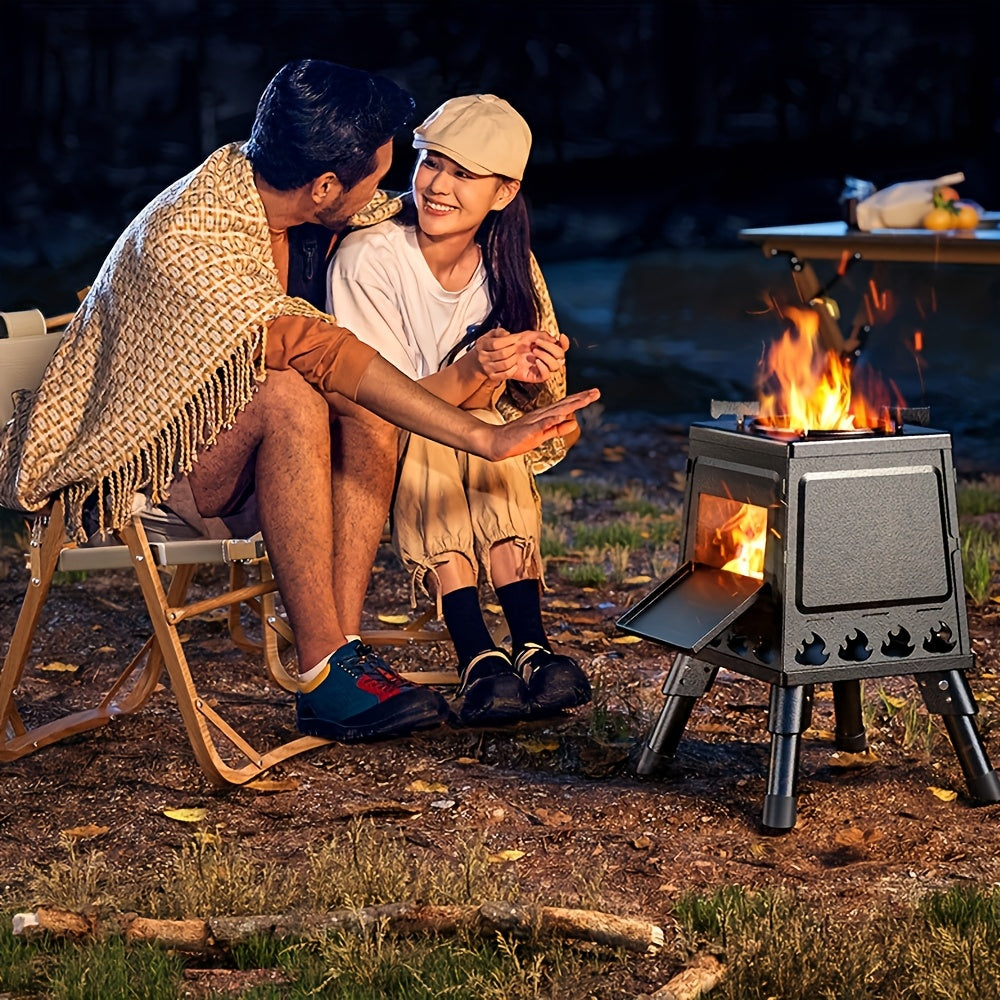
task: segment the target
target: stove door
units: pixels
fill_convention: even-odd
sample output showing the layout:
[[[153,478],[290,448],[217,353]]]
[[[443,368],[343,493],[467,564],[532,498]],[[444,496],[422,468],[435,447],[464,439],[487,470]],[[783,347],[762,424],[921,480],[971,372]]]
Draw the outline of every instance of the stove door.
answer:
[[[752,605],[759,597],[764,581],[694,562],[687,562],[669,578],[619,619],[617,623],[623,630],[692,654],[700,650]]]

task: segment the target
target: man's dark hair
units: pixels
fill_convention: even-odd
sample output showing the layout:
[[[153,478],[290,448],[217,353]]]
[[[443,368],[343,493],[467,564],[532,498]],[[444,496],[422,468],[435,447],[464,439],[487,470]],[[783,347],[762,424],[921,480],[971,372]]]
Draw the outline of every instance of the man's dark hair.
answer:
[[[294,61],[283,66],[267,85],[260,100],[249,140],[243,148],[254,167],[269,185],[283,191],[301,187],[327,171],[333,171],[344,188],[349,189],[375,169],[375,152],[411,119],[415,105],[412,96],[387,78],[326,61],[306,59]]]

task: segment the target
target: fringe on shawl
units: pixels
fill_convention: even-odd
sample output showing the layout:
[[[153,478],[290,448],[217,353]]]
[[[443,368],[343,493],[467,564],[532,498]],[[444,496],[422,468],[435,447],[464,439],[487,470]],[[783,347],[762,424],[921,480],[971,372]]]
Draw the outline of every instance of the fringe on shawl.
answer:
[[[93,483],[74,483],[59,492],[64,504],[67,536],[82,541],[88,536],[83,521],[84,505],[95,493],[99,532],[102,536],[123,526],[132,517],[135,493],[147,490],[152,503],[161,503],[172,480],[191,471],[200,448],[211,447],[222,430],[229,428],[250,400],[257,384],[266,378],[262,330],[257,337],[247,339],[170,421],[143,448]]]

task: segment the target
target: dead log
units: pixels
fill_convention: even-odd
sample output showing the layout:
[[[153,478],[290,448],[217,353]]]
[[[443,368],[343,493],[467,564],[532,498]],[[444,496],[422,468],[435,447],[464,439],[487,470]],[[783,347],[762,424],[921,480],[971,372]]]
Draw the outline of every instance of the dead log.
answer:
[[[698,1000],[721,982],[726,972],[725,966],[712,955],[700,955],[689,966],[673,977],[662,987],[652,994],[650,1000]]]
[[[423,905],[401,902],[325,913],[299,913],[178,920],[158,920],[124,913],[103,917],[42,908],[32,913],[16,914],[13,921],[14,935],[93,936],[124,935],[128,941],[146,941],[183,952],[202,953],[223,950],[257,936],[304,937],[335,930],[357,933],[380,923],[399,934],[433,933],[448,936],[464,930],[498,932],[526,937],[534,934],[583,940],[652,955],[664,945],[663,928],[641,920],[595,911],[548,907],[527,907],[505,902],[490,902],[479,905]]]
[[[520,933],[534,930],[541,934],[583,940],[640,953],[654,954],[664,945],[664,934],[662,928],[639,919],[622,917],[598,911],[543,906],[534,909],[503,902],[485,903],[479,907],[481,920],[496,930],[508,933]]]

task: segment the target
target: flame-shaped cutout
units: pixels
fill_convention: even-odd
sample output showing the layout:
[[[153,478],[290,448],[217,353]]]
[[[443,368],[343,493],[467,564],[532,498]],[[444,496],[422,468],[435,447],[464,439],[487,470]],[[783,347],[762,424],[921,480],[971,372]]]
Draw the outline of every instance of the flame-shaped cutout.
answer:
[[[944,621],[939,621],[937,626],[931,629],[929,633],[923,640],[923,647],[927,652],[936,653],[947,653],[952,651],[956,645],[951,628]]]
[[[896,630],[889,633],[887,639],[882,645],[881,650],[883,655],[891,657],[906,657],[912,654],[915,648],[911,642],[911,636],[904,627],[898,626]]]
[[[813,631],[811,640],[804,640],[796,650],[795,659],[800,665],[823,665],[829,658],[829,654],[826,650],[826,642]]]
[[[772,664],[777,657],[777,651],[771,642],[765,638],[761,638],[754,646],[753,651],[753,655],[761,662],[765,664]]]
[[[727,642],[728,649],[735,654],[739,656],[746,656],[750,650],[750,643],[747,635],[736,633],[732,633]]]
[[[869,644],[868,636],[856,628],[852,633],[845,637],[845,643],[839,648],[839,655],[842,660],[862,662],[866,660],[871,656],[873,651]]]

